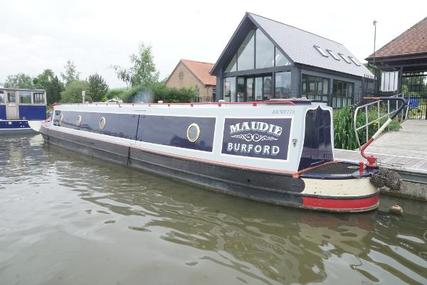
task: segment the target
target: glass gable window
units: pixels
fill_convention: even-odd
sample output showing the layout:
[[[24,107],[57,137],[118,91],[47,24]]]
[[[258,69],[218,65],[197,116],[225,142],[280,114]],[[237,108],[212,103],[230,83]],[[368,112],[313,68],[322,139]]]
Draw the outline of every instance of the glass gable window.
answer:
[[[328,103],[329,80],[328,79],[304,74],[302,76],[302,96],[308,97],[307,98],[307,99],[319,102],[323,102]]]
[[[256,68],[264,68],[273,67],[274,65],[274,48],[275,48],[273,44],[262,31],[258,29],[257,31],[256,29]]]
[[[279,49],[275,47],[275,66],[285,66],[290,65],[290,63],[288,59],[286,57]]]
[[[290,98],[291,96],[291,72],[280,72],[275,74],[275,97],[278,98]]]
[[[254,39],[255,31],[251,31],[246,37],[239,49],[238,52],[238,57],[237,61],[238,63],[238,70],[245,70],[254,69],[254,51],[255,41]]]
[[[237,64],[236,55],[235,55],[230,62],[225,71],[228,72],[238,71],[237,70]]]
[[[236,81],[235,77],[229,77],[224,79],[224,100],[227,102],[235,102],[236,96]]]
[[[27,91],[19,91],[20,103],[23,104],[31,104],[31,92]]]
[[[352,105],[354,101],[353,91],[354,87],[354,83],[337,80],[334,80],[333,82],[332,103],[332,107],[335,108],[339,108]]]

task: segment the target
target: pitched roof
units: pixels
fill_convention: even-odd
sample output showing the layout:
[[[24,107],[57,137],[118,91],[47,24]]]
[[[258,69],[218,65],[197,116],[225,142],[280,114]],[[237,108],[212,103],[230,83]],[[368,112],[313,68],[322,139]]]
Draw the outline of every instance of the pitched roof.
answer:
[[[417,54],[422,53],[427,53],[427,17],[422,20],[407,30],[375,52],[375,58]],[[368,59],[374,58],[374,54],[371,54]]]
[[[286,55],[287,55],[292,62],[312,66],[362,77],[374,77],[372,73],[356,59],[356,57],[343,45],[337,42],[307,31],[270,19],[251,13],[247,13],[223,53],[218,60],[212,72],[216,72],[217,65],[221,61],[225,52],[231,44],[243,22],[248,18],[258,28],[265,33],[268,38]],[[337,58],[336,60],[327,50],[330,50]],[[322,55],[320,51],[315,48],[317,45],[325,55]],[[356,62],[355,64],[349,57],[350,55]],[[345,59],[341,58],[340,53]]]
[[[196,61],[184,59],[181,59],[180,62],[184,64],[190,71],[193,75],[205,85],[216,85],[216,77],[211,75],[209,72],[212,68],[214,64],[210,63]]]

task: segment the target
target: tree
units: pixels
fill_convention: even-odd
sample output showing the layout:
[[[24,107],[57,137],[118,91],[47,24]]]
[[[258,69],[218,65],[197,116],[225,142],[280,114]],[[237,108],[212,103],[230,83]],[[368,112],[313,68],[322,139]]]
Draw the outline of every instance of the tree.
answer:
[[[9,88],[26,88],[30,89],[34,87],[33,82],[32,77],[23,73],[19,73],[14,75],[9,75],[6,79],[5,84],[4,82],[4,87]]]
[[[45,90],[46,91],[47,101],[48,105],[50,105],[61,100],[61,93],[64,89],[63,83],[61,82],[51,69],[45,69],[44,71],[35,78],[33,80],[34,85],[36,88],[40,88]]]
[[[70,60],[68,60],[64,68],[65,68],[65,72],[60,74],[66,86],[67,85],[71,83],[71,82],[79,80],[79,77],[80,73],[78,72],[77,71],[76,67],[72,61]]]
[[[130,68],[126,69],[119,66],[112,66],[116,72],[119,79],[132,86],[143,85],[148,85],[158,81],[159,74],[156,70],[151,49],[151,46],[145,46],[144,43],[141,43],[138,50],[138,54],[131,54],[130,59],[132,65]]]
[[[88,81],[88,94],[91,98],[93,101],[98,102],[105,101],[106,99],[106,95],[109,89],[107,84],[103,78],[98,74],[94,74],[89,76]]]
[[[87,81],[77,80],[73,80],[75,81],[71,81],[68,85],[66,85],[65,89],[61,94],[61,102],[66,103],[81,103],[82,101],[82,91],[86,91],[89,89],[89,85]],[[85,100],[90,101],[91,99],[88,95]]]

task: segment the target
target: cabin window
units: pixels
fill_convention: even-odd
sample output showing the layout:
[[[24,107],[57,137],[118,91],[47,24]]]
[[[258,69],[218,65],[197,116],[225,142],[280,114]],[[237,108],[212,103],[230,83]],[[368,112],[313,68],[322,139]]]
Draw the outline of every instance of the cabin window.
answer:
[[[224,79],[224,100],[227,102],[235,102],[236,92],[236,78],[234,77],[229,77]]]
[[[290,98],[291,96],[291,72],[280,72],[275,74],[275,98]]]
[[[31,92],[29,91],[19,91],[20,103],[23,104],[31,104]]]
[[[36,104],[44,104],[45,102],[44,97],[44,93],[33,93],[33,103]]]
[[[317,102],[323,102],[328,103],[329,84],[329,80],[325,78],[307,75],[303,73],[302,78],[302,96],[304,96],[308,99]]]
[[[262,31],[258,29],[256,32],[256,38],[255,36],[256,44],[256,68],[264,68],[273,67],[274,65],[274,46],[273,44]]]
[[[339,108],[352,105],[354,102],[354,84],[349,82],[337,80],[333,81],[332,103],[332,108]]]
[[[3,91],[0,91],[0,104],[4,104],[5,102],[5,95]]]
[[[251,31],[246,37],[239,49],[238,52],[238,69],[239,71],[243,70],[247,70],[254,69],[254,55],[255,49],[254,51],[255,42],[254,37],[255,31]]]
[[[16,95],[15,91],[8,91],[7,94],[7,101],[10,103],[16,103]]]

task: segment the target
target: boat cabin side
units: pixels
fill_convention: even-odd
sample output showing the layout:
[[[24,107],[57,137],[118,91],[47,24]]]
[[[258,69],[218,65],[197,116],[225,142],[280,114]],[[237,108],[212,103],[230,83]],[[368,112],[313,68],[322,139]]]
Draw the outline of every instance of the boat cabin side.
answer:
[[[304,104],[276,104],[271,102],[263,104],[228,104],[184,105],[162,104],[108,105],[96,104],[55,106],[51,127],[56,128],[66,127],[68,132],[86,131],[88,136],[107,135],[115,137],[119,140],[128,139],[132,141],[132,146],[139,147],[167,155],[185,157],[225,164],[272,171],[293,173],[325,162],[333,160],[333,140],[332,111],[330,107],[308,102]]]
[[[24,89],[4,88],[0,88],[0,120],[19,120],[40,121],[46,119],[46,107],[47,103],[46,98],[46,94],[45,90],[39,89]]]

